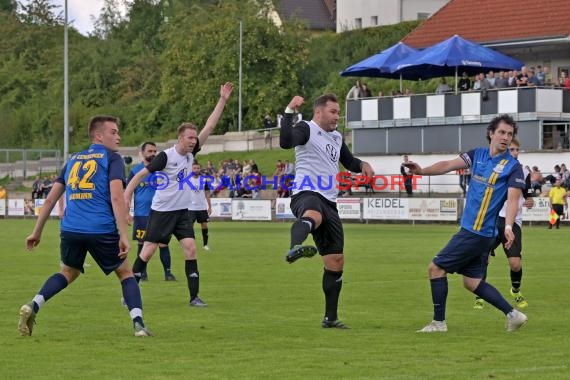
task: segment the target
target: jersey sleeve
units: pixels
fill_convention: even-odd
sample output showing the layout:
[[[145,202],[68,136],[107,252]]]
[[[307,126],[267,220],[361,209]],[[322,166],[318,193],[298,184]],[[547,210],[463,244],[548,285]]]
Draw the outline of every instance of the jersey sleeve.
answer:
[[[522,166],[518,163],[517,163],[509,175],[507,179],[507,187],[509,188],[513,187],[514,188],[518,188],[522,190],[526,189],[526,183],[523,172]]]
[[[343,166],[350,171],[356,173],[361,173],[361,167],[362,161],[359,159],[353,156],[347,145],[343,141],[341,148],[340,157],[340,161]]]
[[[198,139],[197,142],[192,152],[193,156],[197,156],[196,155],[201,149],[200,143]]]
[[[298,123],[294,128],[293,125],[293,113],[285,113],[281,122],[280,141],[280,147],[284,149],[288,149],[293,148],[297,146],[306,144],[309,140],[310,136],[310,127],[306,122],[302,121]]]
[[[159,153],[155,157],[146,168],[150,172],[152,173],[163,170],[166,166],[167,162],[167,157],[166,153],[163,151]]]
[[[124,162],[121,156],[117,153],[113,153],[109,159],[109,182],[113,180],[120,179],[123,183],[125,182],[124,175]]]
[[[476,148],[467,152],[461,154],[460,156],[465,162],[468,166],[469,167],[471,167],[473,162],[475,159]]]

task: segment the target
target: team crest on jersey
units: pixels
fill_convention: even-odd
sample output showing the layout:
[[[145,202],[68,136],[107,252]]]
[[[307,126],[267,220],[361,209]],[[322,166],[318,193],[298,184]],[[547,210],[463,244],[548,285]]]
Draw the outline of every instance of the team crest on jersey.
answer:
[[[338,161],[338,152],[336,148],[332,145],[331,144],[327,144],[325,148],[326,150],[326,152],[331,161],[336,162]]]
[[[493,172],[495,172],[499,174],[502,173],[505,167],[505,165],[499,164],[497,164],[493,170]]]

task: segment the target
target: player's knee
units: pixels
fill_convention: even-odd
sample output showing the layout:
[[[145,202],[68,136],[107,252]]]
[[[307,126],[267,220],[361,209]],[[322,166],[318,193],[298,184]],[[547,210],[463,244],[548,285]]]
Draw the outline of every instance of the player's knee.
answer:
[[[324,265],[327,270],[336,271],[342,271],[344,266],[344,255],[339,253],[340,254],[332,254],[323,256]]]
[[[73,268],[63,264],[61,267],[60,273],[65,277],[68,283],[69,284],[75,280],[81,273],[81,271],[75,268]]]
[[[445,276],[446,272],[440,267],[435,264],[436,263],[430,262],[430,264],[428,266],[428,274],[430,278],[436,278]]]
[[[303,214],[302,218],[308,218],[312,220],[313,222],[313,227],[312,229],[314,230],[320,226],[322,222],[322,216],[319,212],[312,210],[308,210]]]

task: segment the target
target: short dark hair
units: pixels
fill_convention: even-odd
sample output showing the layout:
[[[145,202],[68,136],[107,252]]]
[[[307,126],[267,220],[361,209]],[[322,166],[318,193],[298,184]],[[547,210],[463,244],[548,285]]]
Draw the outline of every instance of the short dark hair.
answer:
[[[513,144],[517,146],[518,147],[520,147],[520,143],[518,139],[517,138],[513,138],[511,142],[511,145],[513,145]]]
[[[312,108],[316,109],[317,107],[321,107],[326,106],[327,102],[332,101],[330,102],[338,103],[338,99],[336,95],[332,93],[328,93],[320,96],[314,101],[314,107]]]
[[[154,142],[148,141],[144,143],[143,143],[141,147],[141,152],[145,152],[144,151],[148,145],[150,145],[156,147],[156,144]]]
[[[194,160],[192,165],[196,165],[201,166],[201,164],[196,160]]]
[[[189,122],[183,122],[178,128],[178,136],[179,136],[185,132],[186,130],[191,129],[197,131],[198,129],[195,125]]]
[[[514,131],[513,132],[513,137],[516,136],[517,132],[517,127],[516,123],[513,118],[509,115],[507,114],[503,114],[492,119],[487,128],[487,138],[488,142],[491,142],[490,134],[495,132],[501,122],[503,122],[513,127]]]
[[[108,115],[96,115],[90,119],[88,127],[88,135],[91,139],[94,137],[94,133],[102,127],[104,123],[109,122],[115,123],[118,127],[120,123],[120,120],[116,117]]]

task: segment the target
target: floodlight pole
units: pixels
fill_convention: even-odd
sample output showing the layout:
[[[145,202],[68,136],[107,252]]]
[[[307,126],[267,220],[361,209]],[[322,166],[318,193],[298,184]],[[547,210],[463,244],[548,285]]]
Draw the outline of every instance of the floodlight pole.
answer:
[[[64,147],[63,158],[64,162],[66,161],[69,153],[69,94],[68,61],[68,2],[69,1],[65,0],[64,11],[65,16],[64,33]]]
[[[241,132],[242,128],[242,52],[243,26],[243,22],[244,21],[240,20],[239,25],[239,72],[238,95],[238,132]]]

